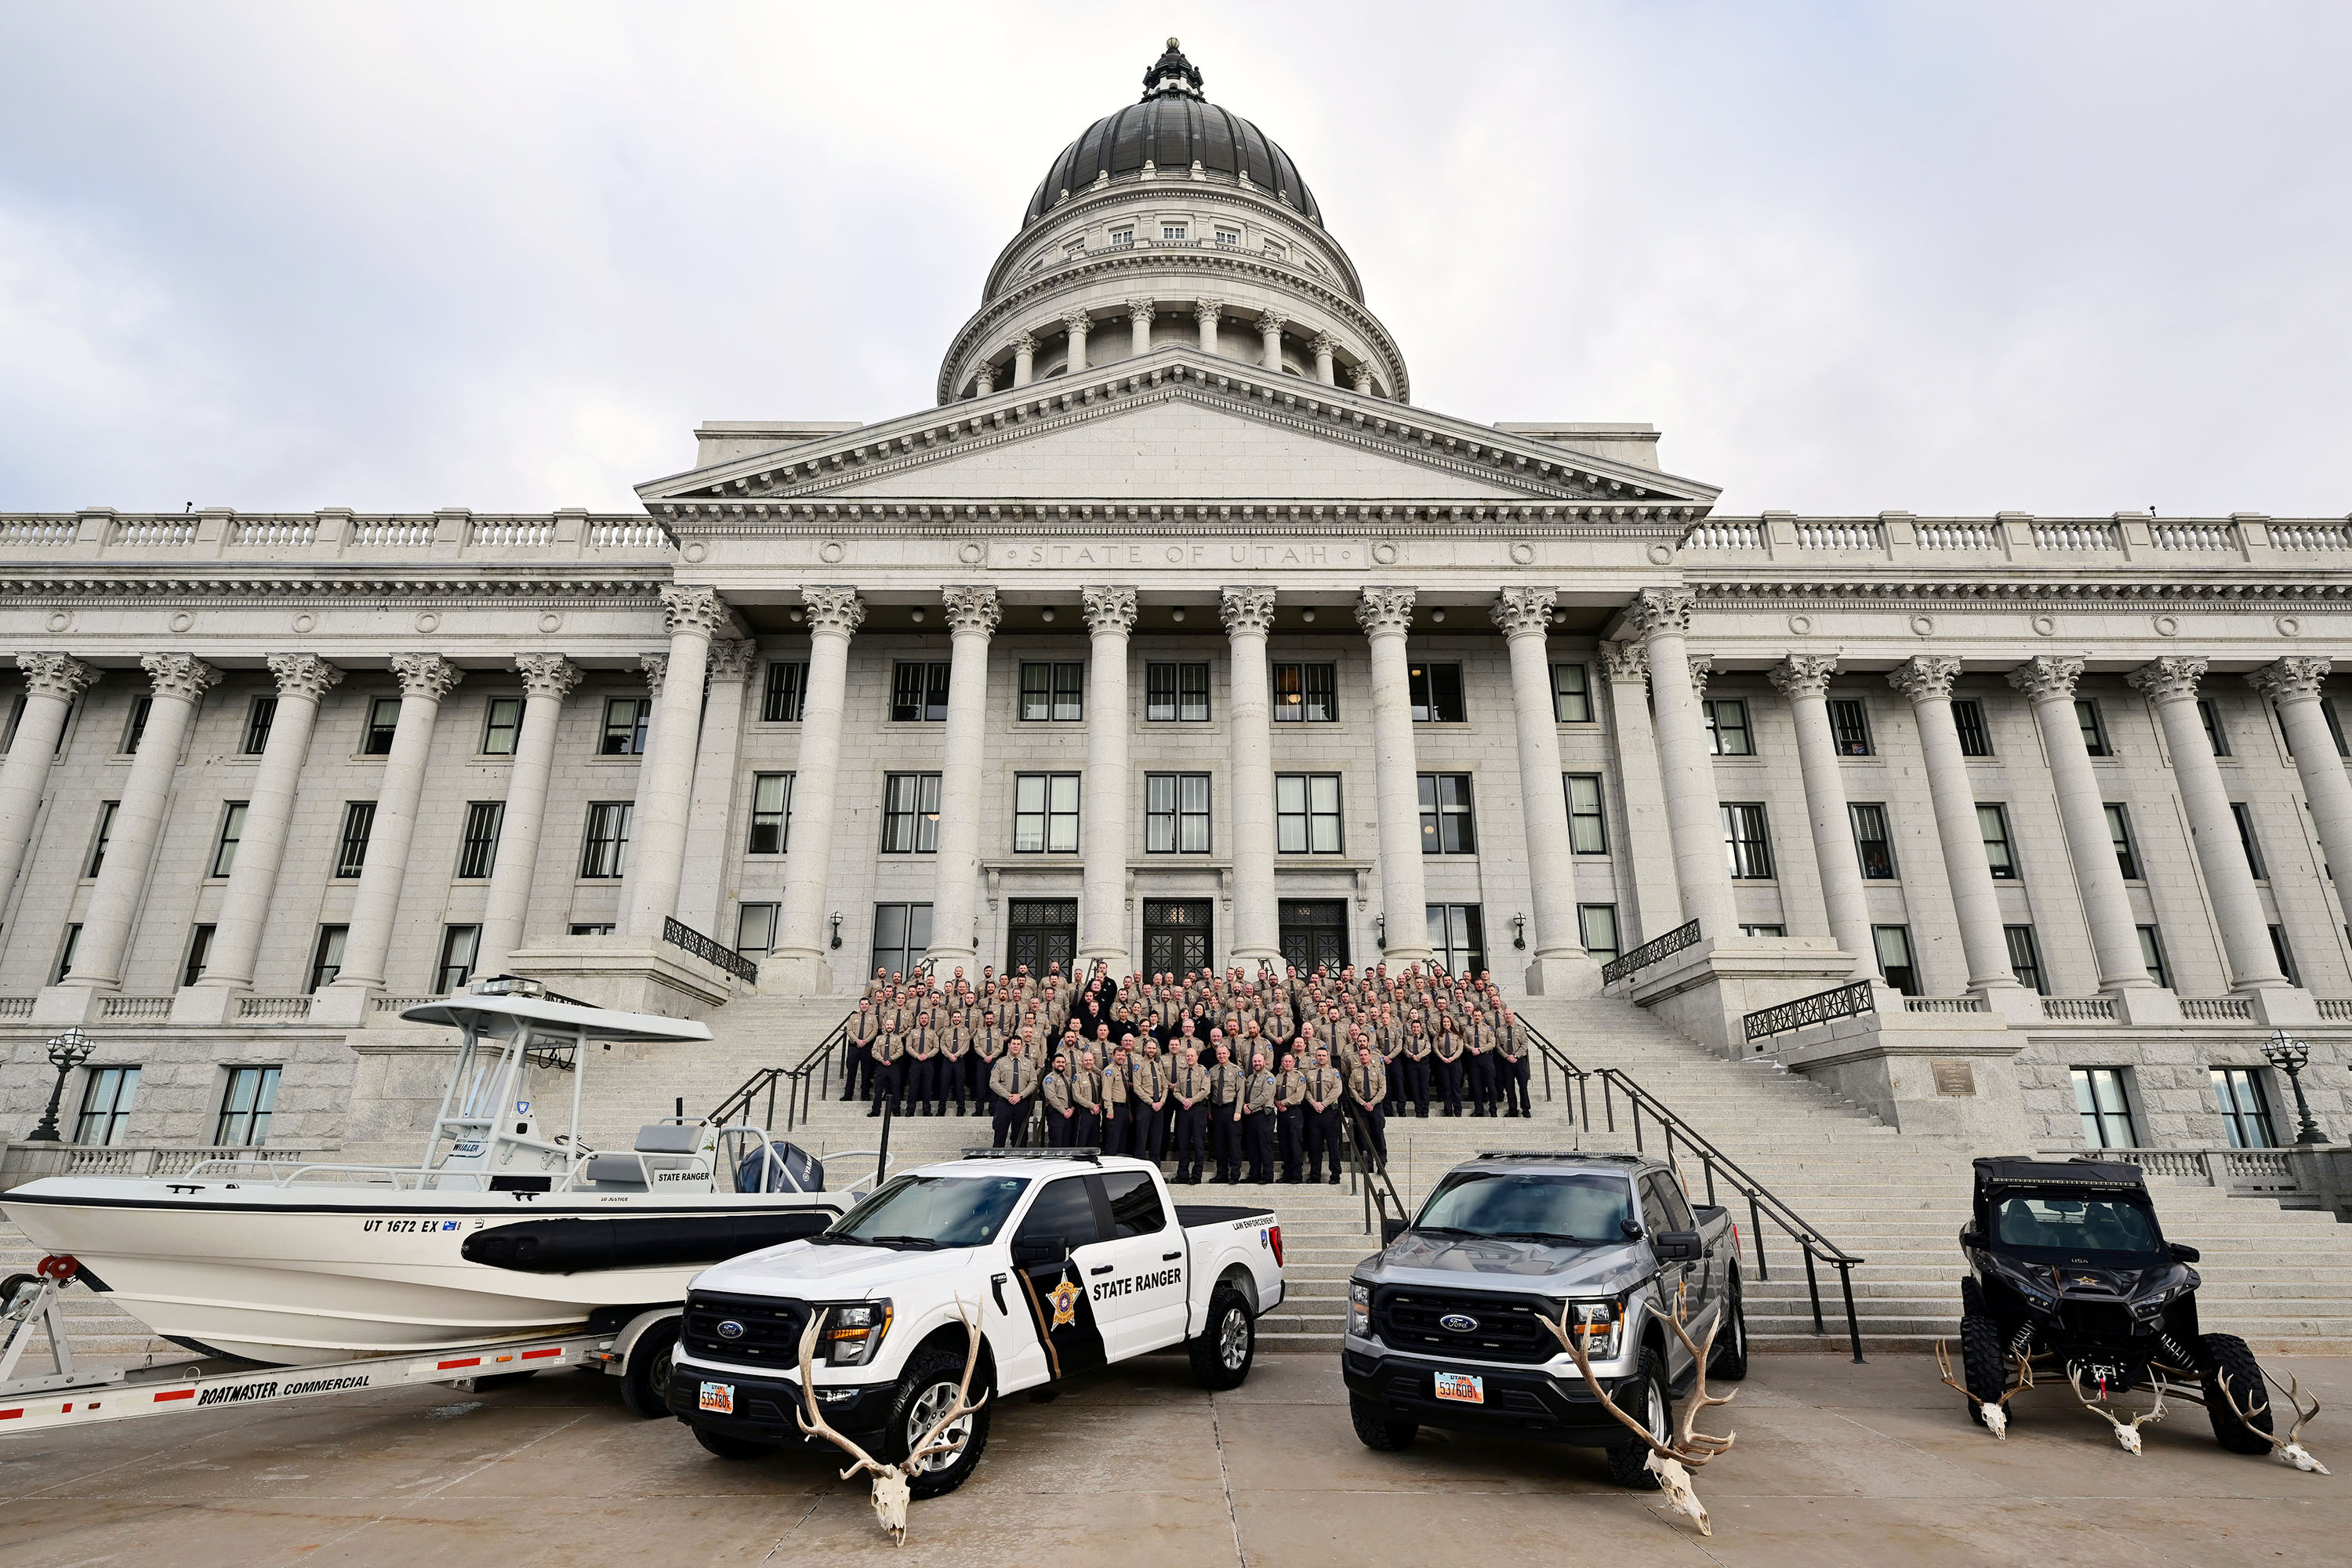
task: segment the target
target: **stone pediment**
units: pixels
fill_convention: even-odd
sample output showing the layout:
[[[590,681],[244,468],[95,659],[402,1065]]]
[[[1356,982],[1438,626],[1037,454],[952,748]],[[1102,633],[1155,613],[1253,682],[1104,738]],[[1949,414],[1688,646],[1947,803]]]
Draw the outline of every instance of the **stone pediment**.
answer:
[[[908,499],[1017,500],[1077,499],[1541,501],[1706,510],[1717,488],[1601,457],[1183,349],[1165,349],[1075,377],[1055,379],[645,483],[637,493],[658,516],[757,503]]]

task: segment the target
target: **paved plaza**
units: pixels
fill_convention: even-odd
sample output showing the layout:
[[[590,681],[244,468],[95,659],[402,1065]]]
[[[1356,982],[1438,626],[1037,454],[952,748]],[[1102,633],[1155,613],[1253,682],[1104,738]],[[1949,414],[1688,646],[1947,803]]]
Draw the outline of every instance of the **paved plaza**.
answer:
[[[299,1406],[148,1421],[0,1444],[0,1561],[18,1568],[105,1563],[257,1568],[301,1563],[694,1564],[848,1563],[1376,1564],[1602,1562],[1834,1565],[1849,1563],[2193,1564],[2340,1562],[2352,1528],[2352,1483],[2221,1452],[2193,1405],[2147,1429],[2147,1454],[2134,1460],[2060,1388],[2021,1410],[2005,1443],[1969,1426],[1925,1356],[1886,1354],[1860,1368],[1834,1356],[1764,1356],[1731,1409],[1739,1447],[1699,1477],[1716,1531],[1704,1542],[1658,1503],[1609,1485],[1598,1453],[1430,1436],[1402,1457],[1363,1450],[1349,1431],[1335,1361],[1319,1355],[1265,1358],[1242,1390],[1213,1398],[1192,1387],[1180,1357],[1163,1356],[1116,1369],[1048,1405],[1008,1404],[974,1480],[947,1499],[915,1504],[903,1552],[877,1530],[864,1496],[814,1454],[740,1466],[708,1458],[678,1425],[629,1419],[608,1380],[569,1373],[483,1394],[425,1388]],[[2352,1468],[2352,1361],[2284,1362],[2329,1407],[2306,1434],[2321,1458]]]

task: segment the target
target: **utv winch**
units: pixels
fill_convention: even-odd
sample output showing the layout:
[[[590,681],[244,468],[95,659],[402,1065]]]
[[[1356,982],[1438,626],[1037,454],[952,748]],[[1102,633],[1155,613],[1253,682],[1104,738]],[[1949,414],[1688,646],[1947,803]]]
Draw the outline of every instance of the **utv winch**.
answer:
[[[1937,1346],[1945,1382],[1968,1395],[1971,1418],[2002,1436],[2012,1397],[2044,1382],[2067,1384],[2084,1406],[2109,1420],[2125,1449],[2140,1452],[2139,1426],[2161,1418],[2168,1395],[2202,1404],[2220,1446],[2241,1455],[2271,1452],[2299,1468],[2322,1469],[2296,1439],[2319,1406],[2291,1382],[2286,1391],[2296,1418],[2284,1438],[2275,1436],[2264,1372],[2242,1338],[2200,1331],[2196,1300],[2198,1249],[2165,1240],[2140,1167],[2088,1155],[2063,1161],[2015,1157],[1975,1159],[1973,1217],[1958,1237],[1970,1272],[1962,1279],[1961,1381],[1955,1381],[1946,1344]],[[2133,1392],[2153,1393],[2154,1404],[2126,1421],[2110,1407]]]

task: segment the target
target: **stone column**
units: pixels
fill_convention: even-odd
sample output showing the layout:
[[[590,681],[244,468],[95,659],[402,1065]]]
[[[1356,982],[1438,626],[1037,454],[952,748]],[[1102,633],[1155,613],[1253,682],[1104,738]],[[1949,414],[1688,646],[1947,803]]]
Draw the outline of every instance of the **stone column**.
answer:
[[[1130,327],[1130,356],[1140,356],[1150,352],[1151,327],[1155,313],[1154,301],[1149,299],[1135,299],[1126,302]]]
[[[1832,936],[1854,958],[1856,978],[1875,978],[1877,968],[1865,891],[1861,875],[1840,763],[1826,709],[1826,689],[1838,666],[1833,657],[1790,654],[1767,676],[1790,704],[1814,847]]]
[[[1276,843],[1271,748],[1271,700],[1266,643],[1274,622],[1276,591],[1263,587],[1226,587],[1221,592],[1220,613],[1228,635],[1231,666],[1228,722],[1232,737],[1232,837],[1234,931],[1231,952],[1235,963],[1254,967],[1261,958],[1280,966],[1279,918],[1275,885]]]
[[[2244,992],[2290,988],[2271,942],[2259,896],[2237,829],[2234,815],[2198,707],[2197,690],[2208,665],[2203,658],[2161,658],[2130,673],[2126,679],[2148,698],[2162,725],[2198,857],[2221,931],[2232,991]]]
[[[762,987],[811,994],[826,989],[830,984],[826,925],[831,841],[835,826],[849,646],[865,616],[865,605],[852,586],[806,586],[801,591],[812,643],[793,787],[793,808],[785,864],[785,879],[776,946],[761,967]]]
[[[1026,387],[1033,379],[1034,359],[1036,339],[1031,334],[1024,332],[1015,336],[1012,341],[1014,355],[1012,382],[1013,388]]]
[[[637,872],[624,910],[624,932],[645,939],[658,939],[675,911],[683,876],[685,847],[707,668],[712,639],[727,624],[730,612],[712,588],[673,586],[660,590],[669,637],[666,676],[658,695],[637,784],[630,849]]]
[[[1336,339],[1328,332],[1318,333],[1312,342],[1317,380],[1326,385],[1336,384],[1335,367]]]
[[[1270,373],[1280,374],[1283,368],[1282,354],[1283,331],[1286,323],[1286,318],[1278,313],[1269,310],[1262,313],[1256,323],[1262,341],[1262,363]]]
[[[1224,302],[1215,300],[1202,300],[1195,302],[1193,312],[1198,325],[1199,339],[1198,345],[1202,353],[1213,355],[1219,353],[1218,335],[1220,319]]]
[[[681,921],[732,947],[734,931],[719,930],[732,833],[731,805],[739,770],[742,716],[748,679],[758,649],[755,640],[721,638],[711,643],[709,681],[695,764],[677,910]]]
[[[942,596],[952,636],[950,693],[945,732],[930,954],[939,960],[934,973],[949,976],[957,963],[977,973],[976,922],[981,795],[983,788],[989,645],[1002,611],[993,588],[961,584],[945,589]]]
[[[2074,705],[2077,682],[2084,664],[2081,658],[2041,656],[2009,672],[2009,682],[2028,698],[2041,730],[2071,861],[2088,924],[2103,992],[2152,992],[2158,989],[2148,974],[2105,813],[2102,792],[2088,756]]]
[[[2321,703],[2324,684],[2331,669],[2330,658],[2290,656],[2246,674],[2247,682],[2273,703],[2293,755],[2341,909],[2352,920],[2352,780],[2347,780],[2344,760],[2339,756]]]
[[[1091,317],[1083,310],[1069,313],[1064,320],[1068,345],[1066,374],[1075,376],[1087,369],[1087,345],[1091,326]]]
[[[0,907],[4,907],[26,851],[66,719],[77,696],[100,679],[101,671],[62,652],[18,654],[16,660],[26,680],[26,705],[11,747],[0,767]]]
[[[1372,372],[1368,364],[1360,363],[1351,369],[1351,386],[1356,393],[1368,395],[1373,395],[1374,389]]]
[[[1126,910],[1126,882],[1130,811],[1129,760],[1129,640],[1137,615],[1137,591],[1125,587],[1083,589],[1083,610],[1089,632],[1091,667],[1087,711],[1087,768],[1083,786],[1081,837],[1083,865],[1078,958],[1085,971],[1098,958],[1108,963],[1113,975],[1128,973],[1130,955]]]
[[[248,792],[247,812],[234,865],[215,918],[215,931],[199,987],[243,991],[252,986],[266,921],[280,872],[299,786],[323,696],[344,678],[341,670],[312,654],[271,655],[268,661],[278,685],[277,703],[265,748]]]
[[[143,655],[141,664],[151,678],[152,706],[113,821],[106,857],[85,911],[72,973],[64,984],[98,991],[118,991],[132,927],[144,895],[154,850],[166,816],[179,756],[198,700],[221,678],[219,672],[189,653]]]
[[[446,658],[428,653],[394,655],[391,663],[404,693],[390,752],[386,758],[361,877],[352,902],[343,965],[333,986],[349,993],[381,989],[428,763],[439,703],[462,679],[462,671]]]
[[[662,701],[670,658],[667,650],[640,653],[639,663],[651,705],[639,756],[648,760],[655,752],[664,710]],[[625,852],[616,906],[616,931],[623,932],[630,931],[630,911],[635,908],[642,858],[634,847],[634,831],[631,847]],[[645,762],[641,761],[635,786],[641,792],[647,779]],[[641,818],[642,805],[633,805],[633,813]]]
[[[511,763],[499,839],[486,896],[481,938],[478,945],[477,973],[487,975],[506,973],[512,953],[525,946],[528,914],[542,834],[562,702],[583,678],[583,672],[561,654],[532,654],[518,657],[515,666],[524,679],[526,697]]]
[[[1648,659],[1642,643],[1604,641],[1598,643],[1598,653],[1608,691],[1617,783],[1626,818],[1628,844],[1618,863],[1630,870],[1633,907],[1630,914],[1622,901],[1625,885],[1620,885],[1619,939],[1623,952],[1672,930],[1679,921],[1679,896],[1673,879],[1671,845],[1648,694]]]
[[[1712,759],[1685,642],[1693,595],[1680,588],[1644,589],[1627,611],[1630,625],[1643,638],[1648,654],[1660,769],[1674,852],[1676,881],[1684,921],[1698,920],[1701,939],[1722,942],[1737,940],[1738,931],[1719,800],[1715,783]],[[1664,932],[1644,932],[1653,939]]]
[[[1949,889],[1962,942],[1969,992],[1985,996],[1993,1011],[2008,1016],[2039,1020],[2039,1001],[2021,988],[2011,968],[1999,902],[1990,875],[1972,785],[1952,715],[1950,695],[1961,661],[1951,656],[1916,656],[1888,674],[1888,682],[1912,703]]]
[[[1556,593],[1551,588],[1506,588],[1490,609],[1490,618],[1507,638],[1533,919],[1533,955],[1526,979],[1531,994],[1556,995],[1591,987],[1592,979],[1579,930],[1573,851],[1568,816],[1548,644]]]
[[[974,382],[975,396],[984,396],[990,395],[994,389],[994,371],[992,366],[983,364],[975,372]]]
[[[1360,590],[1356,615],[1370,642],[1381,889],[1386,945],[1378,957],[1395,970],[1412,963],[1431,963],[1434,956],[1427,939],[1425,887],[1421,840],[1417,763],[1412,728],[1406,643],[1416,597],[1413,588],[1370,585]]]

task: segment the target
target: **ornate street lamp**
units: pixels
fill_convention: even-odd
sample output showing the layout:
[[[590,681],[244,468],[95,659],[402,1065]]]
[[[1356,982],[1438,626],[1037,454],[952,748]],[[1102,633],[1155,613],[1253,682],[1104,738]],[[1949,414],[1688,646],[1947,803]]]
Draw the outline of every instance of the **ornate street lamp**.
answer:
[[[2275,1032],[2263,1047],[2265,1057],[2274,1069],[2288,1077],[2296,1107],[2298,1128],[2295,1145],[2320,1145],[2328,1142],[2313,1117],[2300,1082],[2300,1073],[2307,1064],[2309,1054],[2308,1045],[2283,1030]]]
[[[1526,946],[1524,932],[1527,921],[1524,912],[1515,914],[1512,921],[1515,934],[1513,945],[1515,950],[1524,950]]]
[[[71,1072],[89,1059],[95,1048],[95,1042],[79,1028],[72,1028],[47,1042],[47,1058],[58,1070],[58,1077],[44,1116],[34,1131],[27,1135],[26,1142],[62,1142],[58,1125],[58,1113],[65,1084]]]

